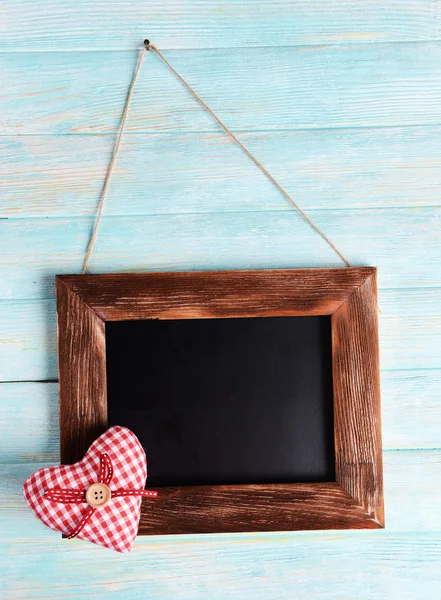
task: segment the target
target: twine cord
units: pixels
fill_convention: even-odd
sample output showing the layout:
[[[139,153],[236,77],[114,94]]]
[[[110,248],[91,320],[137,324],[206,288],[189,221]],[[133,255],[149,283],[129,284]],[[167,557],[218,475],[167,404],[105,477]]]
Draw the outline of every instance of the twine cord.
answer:
[[[159,50],[147,40],[145,40],[129,90],[123,113],[119,132],[112,158],[105,180],[97,214],[94,229],[87,250],[84,262],[83,270],[83,274],[87,272],[88,265],[96,242],[98,228],[102,214],[105,199],[108,187],[114,168],[116,160],[135,85],[145,54],[146,50],[153,51],[184,86],[203,108],[210,114],[226,133],[242,150],[254,163],[259,169],[297,210],[305,220],[327,243],[348,267],[352,266],[351,264],[326,235],[308,216],[288,193],[276,180],[263,165],[246,147],[236,136],[210,108],[187,82],[172,66]]]
[[[124,129],[126,120],[128,115],[134,89],[147,47],[145,45],[140,55],[134,75],[132,79],[122,117],[118,137],[113,152],[112,157],[106,176],[95,221],[93,232],[89,242],[83,265],[83,275],[87,272],[89,262],[96,243],[98,229],[100,222],[109,184],[114,168]]]

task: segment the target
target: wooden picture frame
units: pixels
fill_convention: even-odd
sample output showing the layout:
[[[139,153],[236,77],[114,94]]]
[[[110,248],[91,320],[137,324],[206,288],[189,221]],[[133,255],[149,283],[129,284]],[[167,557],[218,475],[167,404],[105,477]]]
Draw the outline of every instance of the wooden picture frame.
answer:
[[[376,271],[373,267],[352,268],[131,274],[75,275],[57,276],[57,290],[61,463],[68,464],[80,460],[93,440],[107,429],[105,325],[106,321],[243,317],[331,315],[333,392],[334,402],[335,482],[250,485],[198,486],[162,488],[158,499],[142,505],[139,534],[166,534],[331,529],[372,529],[384,527]]]

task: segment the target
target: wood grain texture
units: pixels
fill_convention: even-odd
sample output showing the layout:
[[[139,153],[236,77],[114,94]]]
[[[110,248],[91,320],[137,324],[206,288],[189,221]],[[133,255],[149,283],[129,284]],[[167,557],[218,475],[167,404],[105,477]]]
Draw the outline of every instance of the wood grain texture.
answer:
[[[290,212],[263,212],[160,215],[140,217],[103,217],[90,266],[91,273],[279,268],[340,267],[343,262],[294,209]],[[441,271],[438,266],[441,249],[441,208],[422,208],[417,209],[353,210],[316,210],[311,216],[314,221],[348,258],[355,266],[378,264],[380,288],[441,287]],[[3,246],[0,261],[2,275],[1,298],[49,298],[54,296],[54,279],[56,274],[80,272],[93,221],[86,218],[65,219],[11,219],[0,222]],[[396,260],[404,255],[407,260]]]
[[[283,0],[272,2],[245,0],[219,0],[213,3],[184,0],[171,0],[165,5],[158,0],[154,0],[147,6],[140,0],[134,0],[129,5],[120,0],[95,0],[91,2],[81,0],[72,5],[67,5],[60,0],[46,0],[37,4],[29,0],[20,0],[20,3],[3,8],[0,12],[3,33],[0,45],[0,50],[12,51],[33,50],[76,50],[93,49],[102,51],[112,39],[112,48],[130,50],[138,48],[146,36],[161,48],[247,47],[278,46],[314,44],[375,42],[440,39],[439,6],[435,0],[416,2],[409,0],[388,0],[379,4],[372,0],[336,0],[330,5],[321,1]]]
[[[102,321],[115,321],[145,319],[179,319],[222,318],[329,315],[335,312],[348,298],[375,270],[370,267],[360,268],[280,270],[242,271],[228,271],[97,275],[64,275],[56,277],[86,304]]]
[[[291,129],[307,129],[440,124],[439,106],[441,101],[441,45],[434,43],[390,44],[317,47],[247,49],[166,51],[166,56],[177,70],[230,128],[237,132]],[[104,52],[34,52],[0,55],[3,89],[0,99],[0,135],[114,133],[118,129],[128,88],[137,60],[137,52]],[[127,133],[178,131],[219,133],[219,125],[201,107],[152,52],[146,57],[138,79],[125,129]]]
[[[8,600],[41,598],[42,590],[46,599],[81,599],[92,590],[94,597],[103,600],[124,597],[133,600],[157,599],[202,600],[216,600],[252,598],[258,600],[273,598],[280,600],[292,600],[294,592],[298,598],[314,597],[334,600],[355,597],[362,600],[385,598],[396,600],[439,600],[441,547],[440,533],[390,533],[379,531],[363,531],[350,534],[329,533],[225,535],[176,537],[138,538],[130,557],[122,557],[77,540],[70,541],[56,540],[53,532],[41,531],[38,536],[26,543],[26,558],[17,559],[23,552],[23,544],[15,540],[0,545],[0,550],[7,559],[7,570],[1,582],[5,589],[1,596]]]
[[[183,319],[331,315],[333,355],[334,425],[337,483],[217,486],[194,486],[162,488],[161,499],[153,506],[142,504],[139,534],[149,535],[280,530],[382,528],[384,524],[381,441],[376,268],[363,268],[167,273],[127,275],[57,275],[57,300],[59,353],[61,462],[73,463],[82,458],[90,442],[106,429],[106,368],[104,322],[143,319]]]
[[[55,300],[36,301],[8,301],[0,302],[0,382],[57,379],[57,345]]]
[[[61,281],[57,280],[58,349],[60,413],[60,454],[61,462],[67,464],[75,462],[84,455],[91,443],[106,429],[107,421],[106,373],[105,368],[105,332],[104,323],[75,295]]]
[[[156,501],[142,504],[139,535],[153,535],[234,532],[311,530],[324,529],[377,529],[381,526],[358,506],[357,502],[337,483],[317,483],[309,484],[246,485],[230,486],[186,486],[179,488],[160,488]]]
[[[439,434],[439,423],[441,423],[441,370],[435,369],[423,369],[413,371],[409,370],[381,371],[382,402],[383,440],[383,448],[392,449],[434,448],[441,447],[441,438]],[[408,462],[403,460],[404,467]]]
[[[55,463],[59,462],[59,422],[58,399],[58,382],[40,382],[8,383],[2,382],[0,386],[0,424],[2,424],[2,434],[0,438],[0,463],[22,463],[51,461]]]
[[[380,290],[379,296],[380,308],[380,323],[381,369],[386,370],[409,369],[438,369],[440,364],[439,357],[439,349],[441,345],[441,317],[439,308],[441,304],[441,288],[421,289],[394,289]],[[57,379],[56,311],[54,299],[29,301],[0,301],[0,381],[19,381]],[[388,391],[400,403],[399,389],[395,389],[391,386]],[[431,397],[432,406],[438,403],[439,396],[433,391]],[[423,387],[415,398],[422,402],[424,397]],[[432,430],[432,438],[436,433]]]
[[[334,395],[334,429],[337,481],[357,503],[383,527],[384,521],[381,423],[379,368],[378,311],[376,273],[375,270],[349,297],[331,316],[332,333],[332,360]]]
[[[278,131],[240,134],[240,138],[263,162],[304,209],[415,207],[440,206],[439,189],[441,185],[441,128],[424,126],[354,130]],[[241,211],[292,211],[292,206],[283,200],[276,188],[262,175],[240,150],[222,135],[172,132],[168,134],[132,134],[124,138],[106,201],[105,215],[133,215]],[[114,142],[113,136],[34,136],[0,136],[0,176],[4,184],[0,200],[0,216],[11,218],[91,216],[95,213]]]

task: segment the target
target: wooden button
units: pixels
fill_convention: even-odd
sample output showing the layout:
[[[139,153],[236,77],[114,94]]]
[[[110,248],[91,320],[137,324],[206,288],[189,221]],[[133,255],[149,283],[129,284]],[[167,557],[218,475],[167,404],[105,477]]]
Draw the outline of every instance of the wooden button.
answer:
[[[91,507],[96,508],[102,508],[106,506],[109,502],[111,498],[111,490],[106,484],[102,483],[94,483],[88,487],[85,495],[86,501]]]

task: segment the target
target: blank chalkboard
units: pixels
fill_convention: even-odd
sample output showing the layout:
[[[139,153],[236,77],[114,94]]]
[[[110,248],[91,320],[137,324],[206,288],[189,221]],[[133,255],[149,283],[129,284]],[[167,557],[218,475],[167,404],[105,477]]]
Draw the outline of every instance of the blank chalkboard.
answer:
[[[146,451],[148,463],[148,486],[211,485],[335,481],[335,455],[334,451],[331,325],[330,316],[118,321],[106,323],[108,425],[124,425],[136,433]]]

